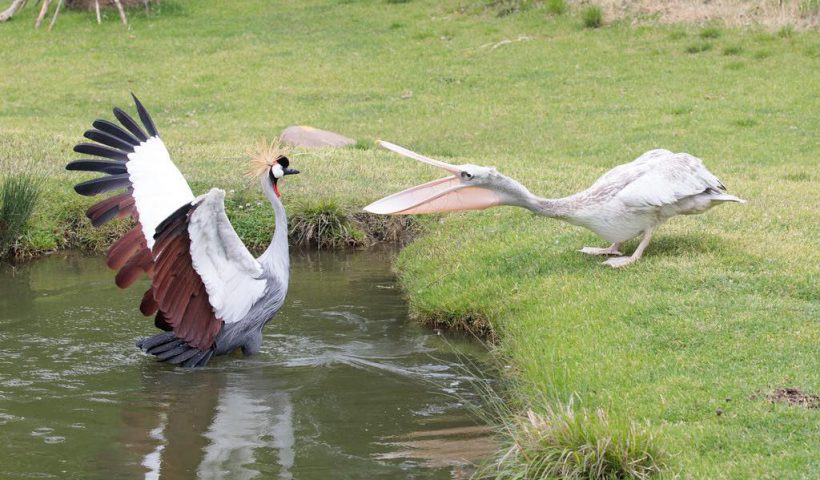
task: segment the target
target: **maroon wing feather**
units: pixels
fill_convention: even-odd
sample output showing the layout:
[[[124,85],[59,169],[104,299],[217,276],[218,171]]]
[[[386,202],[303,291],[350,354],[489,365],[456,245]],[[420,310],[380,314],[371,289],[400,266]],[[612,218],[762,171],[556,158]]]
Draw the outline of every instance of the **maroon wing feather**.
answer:
[[[194,268],[190,250],[190,237],[188,231],[189,220],[197,205],[185,205],[171,215],[157,227],[156,242],[154,248],[154,272],[152,280],[153,296],[157,304],[163,323],[169,325],[177,337],[185,341],[191,346],[203,350],[212,348],[214,340],[223,325],[223,321],[217,318],[210,303],[203,281]]]

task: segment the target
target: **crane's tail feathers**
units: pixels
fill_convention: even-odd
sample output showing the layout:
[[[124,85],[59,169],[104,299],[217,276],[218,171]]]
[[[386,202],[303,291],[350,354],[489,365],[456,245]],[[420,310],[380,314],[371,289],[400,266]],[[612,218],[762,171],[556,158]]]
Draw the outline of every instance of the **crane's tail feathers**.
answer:
[[[156,356],[157,360],[173,364],[181,364],[185,367],[196,367],[206,365],[213,354],[213,350],[207,350],[203,351],[189,345],[184,341],[178,338],[171,332],[165,332],[160,334],[140,339],[136,342],[136,346],[149,354]]]

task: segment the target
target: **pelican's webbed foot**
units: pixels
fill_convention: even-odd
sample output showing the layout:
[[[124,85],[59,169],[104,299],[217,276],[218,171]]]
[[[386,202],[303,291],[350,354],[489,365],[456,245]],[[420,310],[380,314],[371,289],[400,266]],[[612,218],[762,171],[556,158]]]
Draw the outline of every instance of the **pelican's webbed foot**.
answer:
[[[637,261],[640,257],[628,256],[617,257],[611,258],[602,263],[602,264],[610,266],[613,268],[621,268],[631,264]]]

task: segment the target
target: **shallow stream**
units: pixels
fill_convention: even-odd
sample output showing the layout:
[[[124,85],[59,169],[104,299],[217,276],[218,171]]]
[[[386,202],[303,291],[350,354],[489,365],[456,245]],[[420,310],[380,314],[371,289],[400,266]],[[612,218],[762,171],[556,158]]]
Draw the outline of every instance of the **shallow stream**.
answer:
[[[390,270],[390,252],[293,254],[290,292],[284,307],[267,327],[261,354],[252,357],[230,356],[213,359],[207,368],[188,370],[159,363],[133,347],[136,338],[155,333],[151,319],[142,317],[137,308],[145,285],[119,291],[102,259],[62,254],[0,271],[0,478],[118,478],[425,479],[467,478],[468,462],[478,460],[493,448],[485,427],[474,421],[460,400],[473,397],[461,360],[482,361],[482,348],[471,342],[443,338],[408,321],[406,306]]]

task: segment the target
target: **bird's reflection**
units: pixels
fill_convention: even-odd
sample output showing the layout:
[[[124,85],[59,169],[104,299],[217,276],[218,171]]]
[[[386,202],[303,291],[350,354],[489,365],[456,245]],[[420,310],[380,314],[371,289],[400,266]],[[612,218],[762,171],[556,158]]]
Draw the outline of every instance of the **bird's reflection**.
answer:
[[[278,463],[281,468],[279,478],[285,480],[293,478],[290,472],[294,462],[293,407],[289,393],[274,393],[265,398],[254,397],[250,391],[237,384],[233,384],[224,389],[220,394],[215,417],[204,436],[211,441],[205,448],[203,458],[197,469],[198,477],[202,479],[213,479],[224,478],[226,472],[231,472],[231,478],[242,479],[251,479],[260,473],[245,466],[256,463],[255,452],[258,448],[278,451]]]
[[[253,372],[229,372],[213,370],[201,370],[196,372],[163,371],[146,373],[146,389],[157,402],[152,405],[135,405],[124,412],[125,430],[125,445],[146,480],[187,478],[214,479],[249,479],[259,477],[261,467],[268,471],[269,465],[260,465],[259,452],[276,452],[279,478],[285,480],[293,478],[291,471],[295,460],[293,420],[294,409],[290,392],[271,391],[253,387],[265,384],[247,379]]]

